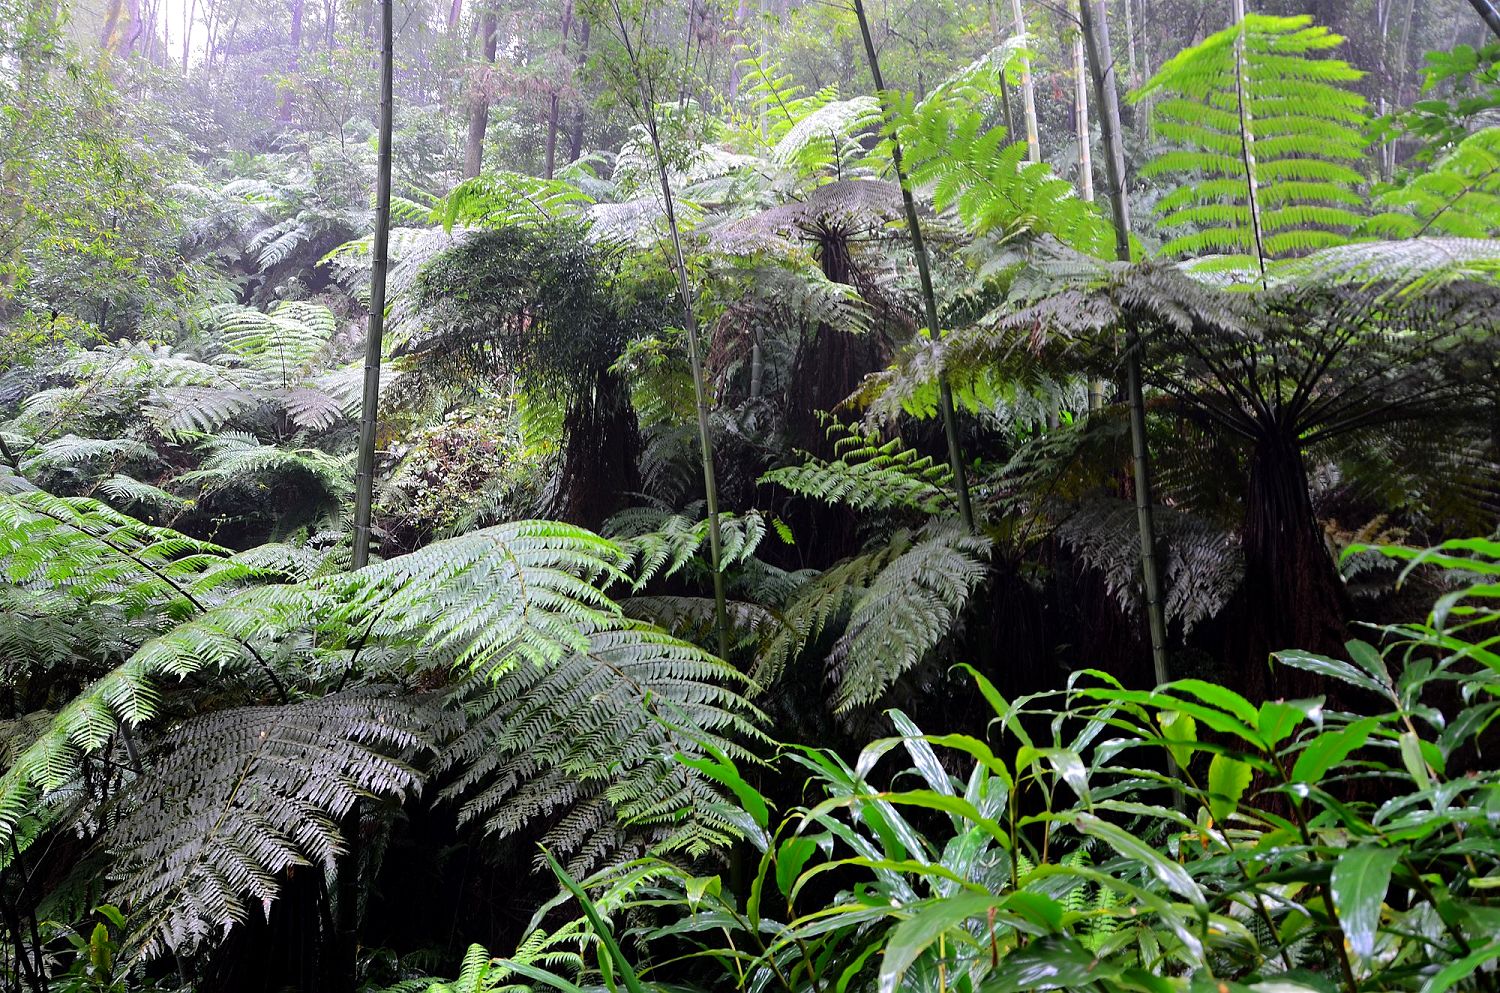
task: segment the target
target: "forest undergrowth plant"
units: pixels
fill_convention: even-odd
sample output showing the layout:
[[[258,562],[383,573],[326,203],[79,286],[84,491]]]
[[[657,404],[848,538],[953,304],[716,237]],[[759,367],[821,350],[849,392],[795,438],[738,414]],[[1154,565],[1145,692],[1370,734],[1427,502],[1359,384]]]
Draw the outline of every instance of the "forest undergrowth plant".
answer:
[[[736,795],[735,813],[761,856],[750,886],[733,893],[723,880],[648,858],[564,887],[586,910],[584,958],[561,975],[525,961],[514,967],[542,984],[567,991],[597,975],[634,978],[631,988],[674,988],[746,990],[1009,991],[1044,989],[1145,992],[1246,990],[1261,993],[1493,990],[1500,950],[1489,893],[1500,874],[1495,818],[1500,778],[1486,760],[1500,708],[1500,613],[1494,608],[1500,542],[1457,539],[1434,549],[1359,549],[1394,557],[1449,588],[1423,621],[1378,627],[1338,658],[1293,650],[1278,652],[1272,664],[1296,667],[1357,692],[1358,709],[1333,709],[1320,697],[1252,703],[1228,687],[1188,678],[1147,690],[1128,690],[1097,670],[1077,672],[1067,688],[1008,701],[975,672],[976,686],[995,712],[986,736],[924,734],[899,711],[889,715],[897,735],[870,743],[852,764],[817,749],[789,748],[780,761],[807,774],[808,802],[777,821],[767,801],[726,754],[693,758]],[[1165,774],[1169,754],[1180,773]]]

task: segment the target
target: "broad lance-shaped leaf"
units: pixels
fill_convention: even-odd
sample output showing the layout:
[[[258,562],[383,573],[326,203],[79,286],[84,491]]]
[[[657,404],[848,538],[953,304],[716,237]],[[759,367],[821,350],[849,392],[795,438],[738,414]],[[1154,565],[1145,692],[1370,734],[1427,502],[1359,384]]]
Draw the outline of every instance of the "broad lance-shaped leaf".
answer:
[[[1208,776],[1209,805],[1211,814],[1217,822],[1227,820],[1236,810],[1240,800],[1251,781],[1254,770],[1250,765],[1219,753],[1211,761]]]
[[[1360,962],[1367,962],[1374,953],[1376,935],[1380,925],[1381,913],[1393,869],[1400,855],[1400,850],[1367,845],[1346,850],[1341,853],[1331,873],[1332,900],[1351,953]]]
[[[1201,889],[1185,868],[1142,840],[1120,827],[1089,813],[1078,813],[1073,820],[1080,831],[1103,841],[1123,856],[1141,863],[1154,877],[1172,891],[1187,899],[1196,907],[1206,907],[1206,899]]]

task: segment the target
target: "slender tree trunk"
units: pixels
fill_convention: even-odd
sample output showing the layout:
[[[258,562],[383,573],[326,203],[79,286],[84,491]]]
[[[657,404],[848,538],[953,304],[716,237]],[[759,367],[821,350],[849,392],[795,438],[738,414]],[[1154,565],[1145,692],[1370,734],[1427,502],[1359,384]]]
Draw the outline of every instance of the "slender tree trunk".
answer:
[[[480,19],[481,46],[484,60],[487,65],[483,70],[485,77],[477,83],[471,95],[467,136],[465,148],[464,178],[472,178],[478,176],[482,168],[485,136],[487,129],[490,102],[488,90],[490,83],[488,74],[496,59],[497,45],[497,20],[493,7],[487,6]]]
[[[1135,327],[1129,327],[1126,346],[1126,390],[1129,402],[1133,473],[1144,593],[1152,648],[1153,670],[1158,685],[1170,679],[1166,649],[1166,631],[1154,519],[1149,451],[1147,440],[1140,363],[1140,342]],[[1131,224],[1126,183],[1123,137],[1107,18],[1096,0],[1081,0],[1081,34],[1085,41],[1099,107],[1117,259],[1127,262],[1131,259],[1130,238]]]
[[[1134,21],[1134,0],[1123,0],[1122,4],[1127,51],[1128,87],[1133,89],[1139,86],[1141,82],[1138,68]]]
[[[585,113],[585,102],[580,95],[574,113],[570,139],[569,163],[577,161],[582,153],[584,137]],[[580,27],[578,67],[581,70],[587,60],[591,26],[590,19],[582,18]]]
[[[544,175],[549,180],[554,178],[560,119],[560,88],[562,84],[560,80],[554,83],[550,97],[545,152]],[[561,20],[560,51],[562,58],[566,58],[573,17],[573,0],[565,0],[564,9]]]
[[[673,260],[682,307],[695,399],[707,509],[710,558],[715,606],[715,623],[720,658],[729,658],[730,639],[722,561],[722,548],[712,430],[709,413],[709,400],[699,345],[697,319],[667,165],[656,119],[656,98],[630,36],[618,0],[611,0],[611,5],[629,61],[636,77],[643,121],[653,148],[666,218],[672,244]]]
[[[1032,163],[1039,163],[1041,159],[1034,87],[1029,58],[1023,58],[1021,62],[1021,79],[1024,115],[1029,158]],[[1018,38],[1026,35],[1026,27],[1022,6],[1022,0],[1011,0],[1015,34]]]
[[[1242,159],[1246,175],[1247,200],[1253,248],[1257,259],[1263,284],[1266,278],[1266,255],[1262,230],[1260,200],[1258,187],[1251,111],[1247,89],[1246,45],[1244,21],[1245,17],[1245,0],[1232,0],[1232,17],[1240,29],[1234,44],[1236,101],[1240,130]]]
[[[292,0],[289,44],[291,49],[289,68],[294,76],[300,68],[300,54],[302,43],[302,31],[304,7],[304,0]],[[293,99],[290,89],[283,95],[279,116],[282,122],[291,122]]]
[[[928,332],[934,340],[940,339],[942,333],[931,276],[928,256],[914,197],[904,172],[900,142],[893,138],[891,143],[893,167],[900,189],[912,241]],[[957,417],[950,386],[946,375],[939,375],[940,407],[960,516],[968,530],[975,531],[975,522],[971,505],[966,470],[958,434]],[[877,93],[885,93],[884,82],[862,0],[854,0],[854,8],[859,25],[869,67]]]
[[[392,164],[393,80],[393,0],[381,2],[379,119],[377,153],[376,204],[372,242],[372,262],[359,439],[356,468],[353,531],[352,569],[357,571],[369,564],[381,366],[386,296]],[[359,919],[359,870],[362,844],[360,803],[355,803],[341,825],[347,848],[337,867],[337,919],[335,941],[334,993],[354,993],[356,987]]]
[[[238,0],[234,15],[222,49],[222,57],[220,61],[220,74],[227,68],[228,60],[233,51],[233,45],[237,35],[237,30],[245,4],[249,0]]]
[[[189,0],[184,9],[183,24],[183,38],[182,69],[185,75],[189,68],[192,40],[196,19],[197,0]]]
[[[325,51],[331,54],[335,51],[336,43],[337,13],[337,0],[324,0],[324,17],[323,22]]]
[[[1500,13],[1490,0],[1470,0],[1470,3],[1496,38],[1500,38]]]
[[[1091,132],[1088,103],[1088,71],[1084,53],[1085,45],[1081,30],[1073,32],[1071,44],[1075,81],[1075,130],[1078,149],[1079,189],[1083,199],[1090,202],[1094,200],[1091,145]],[[1081,14],[1079,3],[1075,0],[1074,11]]]

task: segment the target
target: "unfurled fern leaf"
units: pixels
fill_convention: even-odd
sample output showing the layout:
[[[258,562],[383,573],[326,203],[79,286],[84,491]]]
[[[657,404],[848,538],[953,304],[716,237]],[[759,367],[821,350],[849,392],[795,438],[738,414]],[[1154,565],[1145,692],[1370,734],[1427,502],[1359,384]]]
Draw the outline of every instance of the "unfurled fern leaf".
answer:
[[[708,521],[692,511],[676,514],[651,508],[631,508],[612,517],[604,526],[604,533],[620,547],[629,563],[625,571],[632,575],[633,588],[639,590],[654,578],[669,578],[694,561],[704,562],[709,530]],[[752,557],[766,533],[766,521],[760,513],[752,512],[744,516],[720,515],[720,568],[729,568]]]
[[[1370,232],[1387,238],[1410,238],[1429,234],[1473,238],[1493,238],[1500,234],[1500,127],[1489,127],[1470,135],[1434,164],[1413,174],[1407,181],[1379,195],[1375,204],[1388,209],[1368,219],[1364,227]]]
[[[745,755],[734,739],[755,735],[756,713],[741,693],[753,685],[735,669],[694,646],[639,623],[621,620],[600,625],[578,650],[546,664],[513,666],[493,680],[470,679],[456,697],[470,721],[467,729],[444,748],[442,762],[456,777],[444,795],[461,802],[460,819],[478,821],[488,833],[505,837],[542,818],[550,826],[543,843],[569,858],[577,871],[631,846],[631,827],[652,847],[700,854],[739,835],[733,823],[719,813],[717,788],[697,771],[674,760],[676,754],[702,755],[704,740],[729,753]]]
[[[927,456],[920,457],[898,437],[882,443],[879,438],[852,431],[835,443],[839,458],[833,461],[813,459],[802,465],[772,470],[761,477],[761,483],[774,483],[801,495],[863,511],[878,511],[904,509],[935,513],[951,510],[954,506],[951,469]]]
[[[1363,198],[1358,191],[1365,178],[1356,170],[1367,146],[1365,102],[1350,86],[1363,75],[1340,60],[1316,57],[1343,41],[1305,16],[1279,17],[1249,13],[1243,21],[1176,55],[1132,99],[1154,99],[1153,127],[1169,146],[1145,167],[1143,175],[1169,178],[1178,185],[1158,202],[1159,224],[1171,237],[1161,250],[1167,256],[1227,253],[1224,266],[1257,268],[1262,260],[1298,255],[1345,241],[1361,221]]]
[[[336,321],[331,311],[324,305],[288,300],[267,313],[244,307],[216,307],[210,313],[221,339],[234,357],[249,367],[267,376],[273,385],[287,388],[307,377],[324,354],[336,330]]]
[[[336,824],[362,796],[401,799],[420,788],[420,775],[408,762],[428,747],[422,733],[435,722],[420,703],[365,689],[286,706],[241,708],[216,712],[184,722],[145,754],[149,769],[122,816],[105,832],[104,843],[118,855],[113,901],[131,910],[131,949],[143,959],[171,950],[183,954],[241,924],[252,911],[246,900],[268,903],[277,897],[286,870],[305,865],[330,874],[344,846]]]
[[[558,179],[544,179],[506,171],[494,171],[466,180],[450,192],[437,211],[445,231],[451,231],[456,224],[497,228],[546,225],[561,218],[576,216],[594,200],[572,183]]]

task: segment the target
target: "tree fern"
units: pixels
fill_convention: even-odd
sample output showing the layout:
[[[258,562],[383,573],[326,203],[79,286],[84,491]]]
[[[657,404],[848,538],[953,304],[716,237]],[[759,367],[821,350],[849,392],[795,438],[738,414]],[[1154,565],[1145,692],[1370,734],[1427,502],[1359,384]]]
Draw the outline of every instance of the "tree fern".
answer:
[[[1255,268],[1261,260],[1284,257],[1343,242],[1361,220],[1363,175],[1356,169],[1367,145],[1365,102],[1350,86],[1363,75],[1340,60],[1313,57],[1339,45],[1343,40],[1304,16],[1282,18],[1250,13],[1243,21],[1176,55],[1132,99],[1153,99],[1153,129],[1172,147],[1156,156],[1143,170],[1143,175],[1167,178],[1177,186],[1158,202],[1159,225],[1171,236],[1161,251],[1168,256],[1228,253],[1222,265]]]
[[[336,329],[333,313],[323,305],[287,300],[267,313],[244,307],[218,307],[211,310],[211,318],[220,339],[235,360],[266,377],[271,385],[286,389],[308,378],[324,356]]]
[[[756,713],[741,693],[753,685],[735,669],[694,646],[636,622],[620,620],[598,625],[577,650],[543,665],[513,666],[491,680],[471,679],[458,690],[457,700],[468,718],[468,728],[445,747],[440,764],[455,776],[444,795],[461,802],[460,819],[478,822],[490,835],[507,836],[542,818],[549,826],[543,843],[569,858],[576,870],[589,867],[628,844],[627,826],[643,829],[651,847],[699,855],[738,836],[736,826],[717,812],[717,788],[702,774],[673,760],[674,754],[702,755],[705,741],[731,754],[745,754],[735,739],[755,735]]]
[[[1376,206],[1388,208],[1365,221],[1366,230],[1388,238],[1418,237],[1429,234],[1474,238],[1493,238],[1500,234],[1500,127],[1488,127],[1467,137],[1435,163],[1377,197]]]
[[[1094,206],[1079,198],[1069,183],[1055,176],[1046,164],[1027,162],[1026,142],[1011,142],[1004,127],[990,124],[995,88],[1017,48],[1002,46],[917,102],[897,102],[888,112],[887,127],[899,138],[913,184],[928,190],[937,210],[954,212],[971,232],[996,242],[1026,235],[1050,234],[1082,250],[1102,254],[1110,242],[1109,226]]]
[[[105,832],[103,843],[120,857],[112,871],[117,881],[111,899],[131,911],[131,947],[138,956],[148,959],[168,950],[186,954],[203,940],[215,938],[247,918],[246,898],[266,904],[277,898],[282,873],[295,866],[312,866],[330,874],[343,847],[336,823],[365,795],[399,800],[420,788],[421,776],[407,761],[428,746],[422,734],[436,723],[420,704],[365,688],[288,706],[239,708],[215,712],[182,723],[142,757],[147,765],[125,811]]]
[[[969,597],[984,576],[989,543],[951,521],[938,520],[916,533],[898,531],[888,543],[842,562],[812,579],[794,594],[780,614],[787,627],[772,638],[759,658],[755,674],[759,682],[768,683],[788,664],[831,631],[840,631],[826,658],[836,711],[844,712],[877,702],[897,678],[913,667],[952,630]]]

